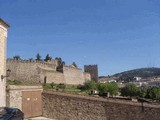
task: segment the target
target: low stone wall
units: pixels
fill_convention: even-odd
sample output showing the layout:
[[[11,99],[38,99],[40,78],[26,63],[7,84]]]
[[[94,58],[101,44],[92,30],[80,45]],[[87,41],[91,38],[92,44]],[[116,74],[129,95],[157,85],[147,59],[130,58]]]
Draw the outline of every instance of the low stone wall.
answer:
[[[132,102],[128,101],[117,100],[111,99],[107,99],[92,97],[88,97],[82,96],[72,95],[61,93],[48,91],[44,91],[42,94],[43,104],[43,116],[56,119],[57,120],[159,120],[160,116],[160,105],[152,105],[144,103],[142,107],[141,103]]]
[[[7,94],[6,97],[7,98],[6,101],[7,104],[6,105],[7,107],[11,107],[20,108],[18,109],[22,110],[22,92],[25,91],[43,91],[42,86],[22,86],[18,85],[20,86],[13,85],[9,85],[8,87],[7,85],[6,94]]]

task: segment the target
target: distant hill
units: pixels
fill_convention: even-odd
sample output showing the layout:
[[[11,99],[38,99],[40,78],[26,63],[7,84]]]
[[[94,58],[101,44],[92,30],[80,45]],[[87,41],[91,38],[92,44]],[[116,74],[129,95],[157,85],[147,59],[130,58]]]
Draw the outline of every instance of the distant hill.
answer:
[[[113,78],[117,78],[117,80],[124,80],[128,81],[129,80],[133,80],[134,77],[141,77],[145,79],[149,78],[154,77],[160,76],[160,68],[156,68],[152,67],[154,68],[141,68],[132,70],[126,71],[112,75],[112,76],[109,77]],[[99,77],[100,81],[103,77],[104,80],[104,78],[108,78],[108,76],[104,77],[106,76],[103,76]]]

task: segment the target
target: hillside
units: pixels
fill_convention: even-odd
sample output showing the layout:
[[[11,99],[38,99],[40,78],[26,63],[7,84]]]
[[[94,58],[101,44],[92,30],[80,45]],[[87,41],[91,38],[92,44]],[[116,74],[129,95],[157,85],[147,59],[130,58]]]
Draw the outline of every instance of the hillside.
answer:
[[[141,77],[145,79],[147,78],[160,76],[160,68],[140,68],[138,69],[137,69],[126,71],[112,75],[112,76],[109,77],[113,78],[117,78],[119,80],[124,80],[128,81],[129,80],[133,80],[134,77]],[[103,76],[99,78],[101,79],[100,80],[103,78],[103,79],[106,78],[108,78]]]

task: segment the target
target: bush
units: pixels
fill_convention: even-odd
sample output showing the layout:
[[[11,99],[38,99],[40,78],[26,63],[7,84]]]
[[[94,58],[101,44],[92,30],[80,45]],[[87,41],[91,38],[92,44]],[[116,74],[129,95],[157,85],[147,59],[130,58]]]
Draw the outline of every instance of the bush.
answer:
[[[44,89],[52,89],[52,87],[50,83],[43,83],[42,85]]]
[[[61,83],[57,85],[56,89],[63,89],[63,91],[66,87],[67,86],[63,83]]]
[[[86,91],[93,90],[97,89],[97,86],[95,82],[93,81],[88,81],[86,82],[85,82],[84,86],[81,88],[84,90],[88,90]]]
[[[130,84],[128,84],[123,88],[121,90],[121,95],[124,96],[128,96],[133,97],[141,95],[140,94],[140,88],[139,88],[134,84],[128,83]]]
[[[107,85],[107,91],[111,96],[116,95],[118,94],[119,90],[117,83],[113,82],[109,83]]]
[[[154,100],[160,101],[160,87],[151,87],[153,88],[149,88],[147,91],[147,97]]]
[[[107,83],[97,83],[97,87],[100,95],[101,94],[107,93]]]
[[[56,84],[53,82],[51,83],[50,84],[50,85],[52,89],[56,88]]]
[[[23,83],[21,81],[15,80],[7,80],[7,84],[12,85],[21,85]]]
[[[99,83],[98,82],[97,87],[99,91],[99,94],[102,95],[107,95],[108,92],[111,96],[116,95],[118,94],[119,90],[117,83],[113,82],[109,83]]]

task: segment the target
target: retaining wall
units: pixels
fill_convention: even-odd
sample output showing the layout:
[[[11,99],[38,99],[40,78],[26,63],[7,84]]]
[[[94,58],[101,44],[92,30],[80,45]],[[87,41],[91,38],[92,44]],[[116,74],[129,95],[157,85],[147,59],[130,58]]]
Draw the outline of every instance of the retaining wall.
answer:
[[[93,97],[89,97],[74,95],[72,95],[61,93],[46,91],[45,90],[42,94],[43,104],[43,116],[56,119],[57,120],[159,120],[160,118],[160,105],[152,105],[144,103],[142,107],[142,103],[139,103],[127,101],[109,99],[97,98]]]

